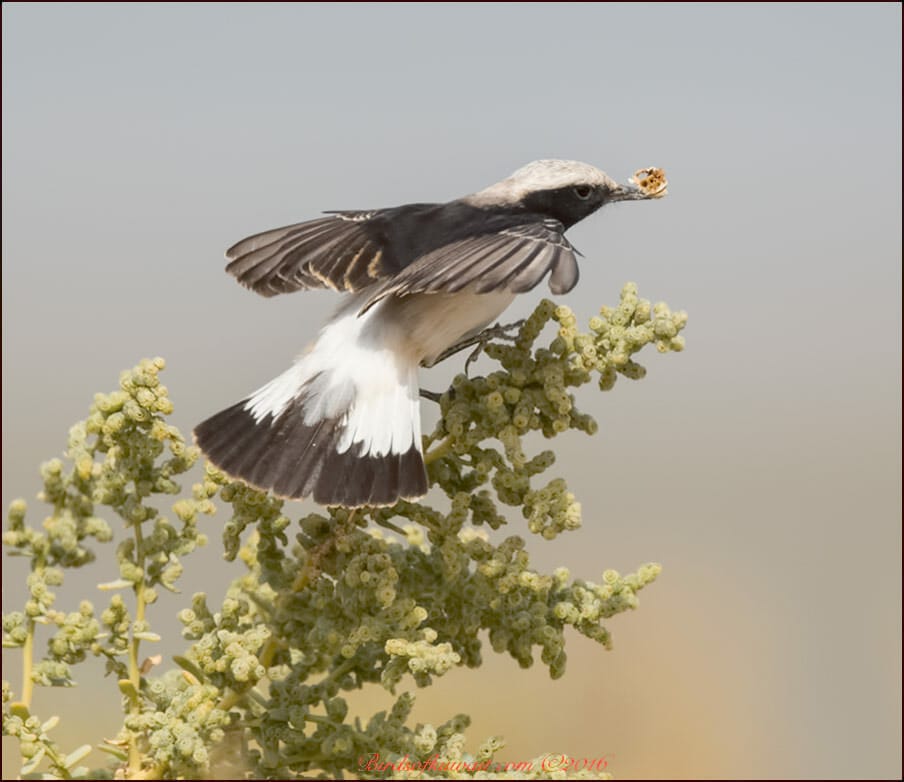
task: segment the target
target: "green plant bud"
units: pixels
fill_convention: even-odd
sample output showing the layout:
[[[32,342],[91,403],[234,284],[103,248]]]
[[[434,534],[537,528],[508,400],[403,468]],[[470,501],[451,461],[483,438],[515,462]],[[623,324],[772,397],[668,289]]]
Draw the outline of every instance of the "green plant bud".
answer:
[[[375,595],[379,604],[384,607],[389,607],[394,601],[396,597],[396,590],[391,586],[383,586],[376,590]]]
[[[567,337],[567,332],[563,333],[564,330],[560,330],[560,334],[550,345],[550,351],[559,356],[565,355],[569,349]]]
[[[561,418],[556,418],[552,423],[553,430],[557,433],[565,432],[569,427],[569,419],[563,417]]]
[[[507,386],[504,390],[504,401],[508,404],[515,404],[519,402],[522,394],[521,389],[515,386]]]
[[[642,366],[630,360],[620,369],[621,374],[630,379],[639,380],[646,376],[646,369]]]
[[[654,322],[654,332],[657,337],[669,339],[677,335],[677,328],[670,318],[663,317],[661,318],[657,318]]]

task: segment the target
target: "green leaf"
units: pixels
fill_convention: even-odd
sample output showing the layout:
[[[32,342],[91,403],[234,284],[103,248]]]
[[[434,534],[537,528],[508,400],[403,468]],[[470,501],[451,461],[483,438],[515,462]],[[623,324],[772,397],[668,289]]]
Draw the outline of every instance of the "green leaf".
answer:
[[[60,719],[58,715],[53,715],[46,721],[41,725],[41,731],[46,733],[53,729],[59,723]]]
[[[180,655],[175,655],[172,659],[182,669],[196,678],[200,682],[206,681],[206,676],[203,671],[187,658]]]
[[[132,699],[138,699],[138,692],[130,679],[122,679],[117,683],[122,694]]]
[[[129,588],[133,586],[133,582],[123,579],[119,579],[109,582],[96,584],[98,589],[104,591],[109,591],[126,588]]]
[[[65,757],[63,764],[67,769],[71,769],[81,760],[90,753],[92,749],[91,745],[86,744],[79,747]]]
[[[124,761],[128,760],[128,753],[126,750],[113,746],[105,744],[99,744],[94,748],[111,755],[119,760]]]
[[[29,774],[34,771],[43,759],[46,751],[43,746],[38,748],[34,756],[21,767],[20,773],[23,775]]]

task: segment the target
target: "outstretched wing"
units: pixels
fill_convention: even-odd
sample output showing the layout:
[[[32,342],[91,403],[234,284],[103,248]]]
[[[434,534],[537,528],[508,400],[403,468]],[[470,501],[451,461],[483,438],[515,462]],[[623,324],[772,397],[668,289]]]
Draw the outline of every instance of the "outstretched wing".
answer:
[[[429,292],[454,292],[464,290],[479,293],[501,291],[522,292],[532,289],[551,271],[549,285],[553,293],[560,294],[570,291],[578,281],[579,272],[575,255],[577,251],[564,236],[564,225],[556,219],[539,219],[535,221],[501,227],[495,231],[462,238],[444,245],[425,254],[377,287],[362,309],[364,311],[387,296]]]
[[[381,218],[388,210],[336,212],[325,217],[264,232],[246,238],[227,250],[226,257],[230,262],[226,268],[241,284],[266,297],[303,289],[328,288],[341,291],[357,291],[392,275],[396,270],[386,244],[385,236],[380,229]]]

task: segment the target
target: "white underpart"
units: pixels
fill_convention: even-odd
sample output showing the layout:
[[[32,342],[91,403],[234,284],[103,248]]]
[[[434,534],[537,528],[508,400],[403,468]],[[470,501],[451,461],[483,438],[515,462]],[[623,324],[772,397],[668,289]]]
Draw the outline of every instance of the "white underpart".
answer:
[[[312,426],[321,420],[341,417],[344,430],[337,449],[341,454],[356,445],[361,453],[376,456],[406,453],[413,445],[420,450],[421,431],[420,426],[418,369],[421,362],[431,363],[442,351],[492,322],[514,300],[514,293],[421,294],[386,298],[359,316],[360,308],[370,295],[352,296],[321,331],[316,343],[288,370],[254,393],[244,406],[259,423],[271,415],[273,421],[301,394],[304,398],[305,425]]]
[[[605,186],[613,190],[618,184],[602,171],[588,164],[576,161],[560,160],[539,160],[530,163],[517,170],[509,177],[464,199],[473,205],[519,203],[528,193],[580,185],[587,185],[595,187]]]

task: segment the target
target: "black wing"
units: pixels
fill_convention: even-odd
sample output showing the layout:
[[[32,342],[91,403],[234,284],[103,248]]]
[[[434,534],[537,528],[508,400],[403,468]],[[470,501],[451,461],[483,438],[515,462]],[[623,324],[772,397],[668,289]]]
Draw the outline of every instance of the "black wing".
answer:
[[[533,288],[551,271],[549,285],[552,293],[561,294],[570,291],[578,281],[579,272],[575,255],[577,251],[564,236],[564,225],[556,219],[539,219],[532,222],[506,226],[490,233],[484,233],[456,240],[425,254],[375,289],[361,311],[366,310],[386,296],[430,292],[454,292],[464,290],[479,293],[499,291],[523,292]]]
[[[397,270],[381,227],[382,217],[393,210],[335,212],[325,217],[256,234],[237,243],[226,251],[226,257],[230,262],[226,268],[241,284],[266,297],[303,289],[328,288],[341,291],[357,291],[391,275]]]

